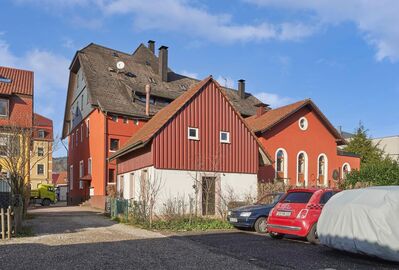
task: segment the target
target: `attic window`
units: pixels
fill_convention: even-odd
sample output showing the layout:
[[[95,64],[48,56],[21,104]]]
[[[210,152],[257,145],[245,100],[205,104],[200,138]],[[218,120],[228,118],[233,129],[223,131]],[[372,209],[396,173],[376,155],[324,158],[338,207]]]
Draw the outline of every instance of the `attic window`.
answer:
[[[187,86],[185,85],[179,85],[179,86],[181,90],[186,91],[187,90]]]
[[[148,66],[150,66],[150,62],[147,60],[146,59],[145,64]]]
[[[154,78],[150,77],[148,78],[149,82],[150,82],[155,84],[156,82]]]
[[[115,52],[114,51],[112,55],[115,57],[119,57],[119,55]]]
[[[13,81],[10,79],[0,75],[0,82],[5,83],[10,83]]]

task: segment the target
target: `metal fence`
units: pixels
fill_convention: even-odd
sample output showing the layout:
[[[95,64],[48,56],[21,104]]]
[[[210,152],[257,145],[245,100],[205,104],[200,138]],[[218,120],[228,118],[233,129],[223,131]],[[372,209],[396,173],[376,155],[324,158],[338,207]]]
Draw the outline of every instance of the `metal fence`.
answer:
[[[11,205],[11,189],[7,181],[3,180],[0,180],[0,208],[6,208]]]
[[[125,199],[107,197],[106,204],[106,212],[110,214],[111,218],[123,217],[126,220],[128,220],[129,214],[129,204],[130,206],[129,200]]]

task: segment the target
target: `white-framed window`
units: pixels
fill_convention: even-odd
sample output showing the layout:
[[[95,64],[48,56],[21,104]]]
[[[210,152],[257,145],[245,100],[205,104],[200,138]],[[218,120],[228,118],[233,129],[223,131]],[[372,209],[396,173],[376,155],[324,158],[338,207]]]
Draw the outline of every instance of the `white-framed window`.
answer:
[[[44,164],[37,164],[37,175],[44,175]]]
[[[112,121],[117,122],[118,122],[118,116],[116,115],[111,115],[111,117]]]
[[[88,160],[88,174],[90,174],[91,176],[92,172],[92,159],[91,156]]]
[[[113,152],[117,151],[119,148],[119,139],[117,139],[111,138],[110,141],[110,151]]]
[[[82,159],[79,164],[79,177],[83,177],[84,175],[84,162]]]
[[[128,123],[128,117],[124,116],[123,119],[123,123],[126,124]]]
[[[39,156],[44,156],[44,148],[42,147],[38,147],[37,154]]]
[[[323,184],[324,186],[328,186],[328,159],[326,155],[324,154],[320,154],[318,157],[318,168],[317,172],[318,174],[318,178],[320,182],[320,184]]]
[[[81,142],[83,142],[83,130],[84,126],[82,123],[81,128],[80,138],[81,136]]]
[[[71,191],[73,188],[73,175],[74,171],[73,169],[73,165],[70,165],[69,176],[69,186]]]
[[[84,184],[82,180],[80,180],[79,183],[79,189],[83,189],[84,188]]]
[[[0,117],[8,117],[9,115],[9,101],[10,100],[1,98],[0,101]]]
[[[134,125],[138,126],[139,124],[139,120],[135,119],[134,121]]]
[[[287,151],[283,148],[278,148],[275,153],[276,169],[276,173],[275,177],[280,179],[284,179],[284,182],[287,183],[288,179],[288,156]]]
[[[198,128],[190,127],[188,127],[188,139],[193,140],[199,140],[199,132]]]
[[[230,133],[225,131],[221,131],[220,134],[220,142],[223,143],[230,143]]]
[[[346,179],[347,173],[348,175],[351,171],[351,168],[349,162],[348,164],[347,162],[343,164],[342,169],[342,178],[345,179]]]
[[[88,137],[90,132],[90,121],[91,120],[87,119],[86,124],[86,137]]]
[[[43,130],[39,130],[38,133],[38,137],[41,138],[45,138],[45,131]]]
[[[308,156],[306,152],[304,151],[300,151],[297,156],[297,177],[296,182],[297,186],[301,185],[306,187],[308,184]]]
[[[298,124],[301,130],[305,131],[306,129],[307,131],[308,125],[308,121],[306,117],[301,117],[298,122]]]

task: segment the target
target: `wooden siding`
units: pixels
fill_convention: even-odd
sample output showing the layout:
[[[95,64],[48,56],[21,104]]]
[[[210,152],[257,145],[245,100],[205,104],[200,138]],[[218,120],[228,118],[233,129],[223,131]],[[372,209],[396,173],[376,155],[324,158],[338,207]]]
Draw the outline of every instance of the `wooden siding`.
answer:
[[[117,174],[121,174],[139,169],[153,165],[153,156],[151,147],[151,143],[145,147],[140,149],[139,149],[124,156],[118,160],[117,169]]]
[[[162,169],[192,170],[207,171],[213,171],[235,173],[257,173],[258,167],[258,145],[255,139],[246,127],[241,119],[221,92],[216,88],[215,84],[210,83],[197,93],[191,101],[183,107],[181,111],[167,123],[165,127],[159,131],[153,141],[154,163],[154,167]],[[194,127],[199,129],[199,140],[188,140],[188,127]],[[220,143],[220,131],[225,131],[230,132],[230,143]]]

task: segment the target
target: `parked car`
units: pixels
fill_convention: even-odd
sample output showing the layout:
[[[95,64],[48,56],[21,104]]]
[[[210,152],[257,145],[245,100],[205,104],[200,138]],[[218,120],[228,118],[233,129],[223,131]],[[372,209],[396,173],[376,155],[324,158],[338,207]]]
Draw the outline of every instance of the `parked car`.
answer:
[[[269,233],[272,238],[280,239],[284,237],[284,235],[293,235],[301,237],[306,237],[309,242],[314,243],[318,243],[317,232],[317,223],[323,207],[332,196],[338,192],[338,190],[328,189],[306,188],[301,188],[299,189],[291,189],[281,199],[271,211],[268,220],[268,229]]]
[[[240,207],[228,211],[228,220],[234,227],[239,228],[249,228],[254,230],[259,233],[267,233],[267,218],[271,209],[272,209],[284,194],[285,193],[269,193],[264,196],[254,204]]]
[[[329,247],[350,252],[370,255],[384,259],[399,262],[399,186],[382,186],[380,187],[372,187],[360,189],[343,191],[332,198],[325,206],[319,220],[317,229],[320,243]]]

